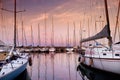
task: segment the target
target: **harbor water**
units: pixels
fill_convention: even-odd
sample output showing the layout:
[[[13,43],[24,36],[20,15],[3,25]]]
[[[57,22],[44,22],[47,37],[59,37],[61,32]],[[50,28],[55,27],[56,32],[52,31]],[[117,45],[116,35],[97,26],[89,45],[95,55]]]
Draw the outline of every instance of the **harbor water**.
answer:
[[[47,54],[43,53],[29,53],[31,54],[32,62],[32,66],[30,66],[28,65],[26,70],[15,79],[16,80],[120,80],[120,75],[115,74],[107,72],[102,71],[95,69],[90,68],[92,67],[88,67],[83,65],[78,62],[79,54],[77,53],[51,53]]]
[[[14,80],[82,80],[82,79],[78,72],[77,73],[78,60],[79,54],[75,53],[51,53],[47,54],[43,53],[30,53],[32,58],[32,64],[33,62],[32,66],[30,66],[28,65],[26,70],[19,76]]]

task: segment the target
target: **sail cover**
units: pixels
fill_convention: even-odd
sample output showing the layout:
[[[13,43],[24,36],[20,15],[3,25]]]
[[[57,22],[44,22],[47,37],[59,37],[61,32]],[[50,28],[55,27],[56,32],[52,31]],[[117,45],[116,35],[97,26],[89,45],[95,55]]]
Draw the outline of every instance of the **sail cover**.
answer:
[[[100,32],[95,35],[91,37],[85,38],[87,39],[83,39],[82,38],[81,43],[84,42],[85,42],[98,39],[105,38],[105,37],[109,38],[110,36],[110,30],[108,25],[105,25],[105,26]]]

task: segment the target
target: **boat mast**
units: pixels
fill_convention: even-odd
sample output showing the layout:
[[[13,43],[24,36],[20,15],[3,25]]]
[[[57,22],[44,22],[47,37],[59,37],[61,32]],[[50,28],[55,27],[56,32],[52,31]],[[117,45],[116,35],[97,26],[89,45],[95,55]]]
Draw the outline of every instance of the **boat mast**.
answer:
[[[117,14],[116,23],[114,36],[114,42],[115,40],[117,30],[117,28],[119,21],[118,23],[119,17],[120,5],[120,0],[119,1],[119,2]],[[119,27],[118,26],[118,28],[119,28]],[[119,29],[118,30],[119,32]]]
[[[38,37],[39,45],[38,46],[42,45],[41,44],[40,37],[40,27],[38,23]]]
[[[31,35],[32,45],[34,46],[33,36],[33,32],[32,25],[31,26]]]
[[[17,25],[16,33],[17,37],[16,35],[16,43],[19,47],[19,39],[18,34],[19,36],[18,31],[18,27]]]
[[[23,20],[22,22],[22,48],[24,46],[24,42],[23,35]]]
[[[23,30],[25,41],[26,47],[27,45],[27,41],[26,37],[25,28],[23,28]]]
[[[80,27],[79,30],[80,37],[80,41],[82,40],[82,33],[81,24],[81,20],[79,26]],[[80,49],[82,45],[81,42],[80,43]]]
[[[68,30],[67,28],[68,36],[68,41],[67,39],[68,43],[67,45],[69,45],[66,47],[70,47],[69,35],[69,21],[68,23]]]
[[[46,38],[46,11],[45,13],[45,48],[47,43]]]
[[[74,37],[73,46],[76,47],[76,35],[75,32],[76,34],[75,28],[76,30],[75,22],[73,22],[74,27],[73,36]]]
[[[14,48],[16,48],[16,0],[14,0]]]
[[[109,18],[108,9],[107,0],[104,0],[105,4],[105,6],[106,18],[108,29],[108,31],[109,37],[107,37],[109,41],[108,42],[109,47],[111,48],[112,46],[112,39],[110,29],[110,25]]]
[[[54,44],[54,27],[53,16],[52,17],[52,33],[51,37],[52,35],[51,40],[51,45],[53,48]]]
[[[14,50],[16,47],[16,34],[17,36],[16,32],[17,34],[16,29],[17,31],[16,27],[17,27],[16,23],[16,19],[17,15],[16,17],[17,13],[22,12],[24,12],[26,10],[22,11],[16,11],[16,0],[14,0]],[[3,9],[3,10],[11,12],[10,10]]]

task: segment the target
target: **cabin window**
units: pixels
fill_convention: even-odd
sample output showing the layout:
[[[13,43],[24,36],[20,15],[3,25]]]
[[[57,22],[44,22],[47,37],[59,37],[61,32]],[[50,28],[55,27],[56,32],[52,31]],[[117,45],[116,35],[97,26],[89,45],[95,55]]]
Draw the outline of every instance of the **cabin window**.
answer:
[[[115,56],[119,56],[120,54],[115,54]]]
[[[106,53],[103,53],[103,55],[106,55]]]

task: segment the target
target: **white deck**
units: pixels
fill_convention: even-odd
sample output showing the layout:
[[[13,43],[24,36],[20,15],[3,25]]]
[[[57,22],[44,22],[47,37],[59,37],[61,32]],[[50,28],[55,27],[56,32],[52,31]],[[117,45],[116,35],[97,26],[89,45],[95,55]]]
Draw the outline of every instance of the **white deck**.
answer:
[[[18,76],[20,73],[19,70],[21,68],[21,69],[25,69],[26,68],[26,65],[28,61],[28,57],[27,54],[24,54],[24,55],[20,56],[21,58],[17,58],[17,60],[13,60],[10,62],[5,64],[5,65],[3,65],[3,67],[1,68],[1,71],[0,71],[0,79],[2,78],[3,79],[5,78],[5,80],[10,80],[10,79],[8,79],[10,77],[11,79],[14,79],[14,77],[16,77],[17,75],[16,73],[18,73]],[[14,74],[15,73],[16,76],[13,76],[11,74]],[[6,77],[6,76],[8,76]],[[12,77],[11,76],[12,76]]]

